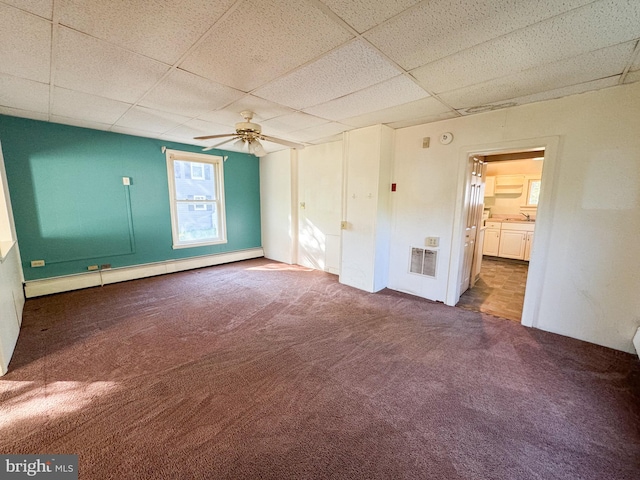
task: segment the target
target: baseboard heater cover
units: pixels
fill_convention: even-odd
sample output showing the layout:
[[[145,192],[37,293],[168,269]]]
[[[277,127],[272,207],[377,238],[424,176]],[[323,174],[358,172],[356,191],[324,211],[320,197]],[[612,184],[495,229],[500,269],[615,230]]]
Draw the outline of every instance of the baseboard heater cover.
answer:
[[[25,282],[25,298],[30,298],[68,291],[137,279],[177,272],[255,258],[264,257],[263,247],[258,248],[226,253],[171,260],[148,264],[123,267],[93,272],[29,281]]]

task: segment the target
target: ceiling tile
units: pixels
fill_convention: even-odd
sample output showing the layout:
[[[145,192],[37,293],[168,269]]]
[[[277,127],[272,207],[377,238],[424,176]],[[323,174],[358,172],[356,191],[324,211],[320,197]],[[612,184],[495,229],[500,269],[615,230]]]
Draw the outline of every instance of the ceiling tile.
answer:
[[[460,109],[460,113],[465,114],[482,113],[481,112],[494,110],[502,108],[554,99],[586,92],[615,86],[619,84],[619,76],[615,76],[593,81],[546,91],[530,95],[508,99],[501,102],[496,102],[485,105],[483,109],[478,109],[468,112],[464,109]]]
[[[50,116],[46,113],[41,113],[25,110],[18,109],[9,107],[0,106],[0,115],[6,115],[11,116],[31,119],[43,121],[48,121]]]
[[[80,119],[65,117],[63,116],[51,115],[51,122],[56,123],[68,125],[83,128],[88,128],[96,130],[100,130],[107,131],[111,126],[111,124],[90,121],[85,119]]]
[[[396,77],[378,84],[320,105],[306,109],[305,112],[332,120],[338,120],[380,110],[397,105],[404,104],[430,95],[403,74]]]
[[[151,91],[140,101],[140,105],[164,111],[178,113],[191,117],[195,117],[229,104],[241,98],[244,94],[239,91],[178,69],[174,71]]]
[[[115,126],[126,128],[133,128],[149,132],[162,133],[166,132],[190,120],[191,118],[169,113],[138,106],[125,113],[117,122]]]
[[[420,2],[422,0],[396,0],[391,2],[388,0],[321,0],[332,10],[347,23],[357,31],[361,33],[377,25],[410,7]]]
[[[590,2],[592,0],[540,0],[536,1],[506,0],[498,2],[494,0],[479,0],[472,2],[465,0],[433,0],[419,5],[406,11],[389,21],[364,34],[366,38],[406,69],[410,70],[491,39],[562,13]]]
[[[387,123],[388,126],[395,129],[404,128],[412,126],[441,121],[444,120],[454,118],[459,116],[458,112],[452,111],[448,111],[443,113],[430,115],[393,122]]]
[[[109,130],[113,132],[128,135],[140,137],[152,138],[156,138],[160,135],[156,132],[153,132],[145,129],[141,129],[128,127],[116,126],[111,126]]]
[[[352,127],[336,122],[330,122],[321,125],[296,131],[290,134],[290,139],[300,142],[310,142],[334,136],[348,130],[352,129]]]
[[[627,84],[632,83],[640,81],[640,70],[635,70],[637,71],[630,72],[625,76],[624,83]]]
[[[550,63],[635,39],[640,36],[640,2],[625,3],[614,0],[614,2],[598,2],[476,46],[436,61],[412,71],[412,75],[428,90],[437,93],[456,89],[519,72],[536,66]]]
[[[300,68],[295,71],[256,90],[255,95],[298,109],[309,107],[346,95],[395,76],[400,73],[398,69],[390,63],[376,50],[362,40],[358,40],[347,44],[331,52],[312,63]]]
[[[416,119],[430,118],[445,114],[452,114],[457,115],[454,111],[434,98],[428,97],[401,105],[391,107],[377,111],[344,119],[342,123],[352,125],[355,127],[362,127],[382,123],[386,124],[396,122],[412,121]]]
[[[51,29],[51,25],[48,21],[0,3],[0,72],[48,84],[50,75]]]
[[[182,0],[178,2],[157,2],[122,0],[57,0],[56,5],[60,23],[98,38],[103,39],[127,49],[170,64],[175,63],[222,15],[234,2],[234,0],[221,0],[207,2],[200,0]]]
[[[636,45],[635,58],[630,69],[631,71],[640,70],[640,42],[637,47]]]
[[[543,92],[616,75],[620,75],[624,69],[633,48],[633,42],[603,49],[522,72],[468,87],[441,94],[440,98],[458,109],[477,107],[514,98]]]
[[[208,112],[203,114],[198,118],[220,124],[232,126],[243,120],[240,113],[244,111],[250,111],[254,112],[253,122],[260,122],[275,117],[294,113],[294,109],[251,95],[245,95],[245,96],[222,109]]]
[[[292,132],[306,128],[318,126],[327,123],[327,120],[323,119],[307,114],[299,112],[297,112],[290,114],[281,116],[262,122],[263,134],[272,135]]]
[[[56,87],[53,93],[53,101],[51,113],[58,116],[79,119],[84,119],[88,121],[107,124],[111,124],[118,120],[132,105],[106,98]]]
[[[197,119],[192,119],[184,124],[172,129],[164,134],[179,139],[184,142],[200,144],[212,144],[216,142],[211,140],[204,142],[195,141],[194,137],[207,135],[226,134],[231,134],[235,132],[235,129],[228,127],[230,126],[221,125]]]
[[[247,92],[274,79],[349,40],[352,36],[326,14],[311,3],[304,0],[246,0],[240,7],[219,23],[203,43],[181,64],[181,68]]]
[[[49,107],[49,86],[46,84],[7,75],[0,73],[0,106],[13,108],[30,111],[38,113],[48,113]]]
[[[52,19],[53,5],[53,0],[1,0],[6,4],[12,5],[23,10],[34,14],[50,20]]]
[[[69,29],[60,26],[58,40],[55,80],[57,86],[80,91],[129,103],[134,103],[147,91],[167,72],[169,67],[163,64]]]

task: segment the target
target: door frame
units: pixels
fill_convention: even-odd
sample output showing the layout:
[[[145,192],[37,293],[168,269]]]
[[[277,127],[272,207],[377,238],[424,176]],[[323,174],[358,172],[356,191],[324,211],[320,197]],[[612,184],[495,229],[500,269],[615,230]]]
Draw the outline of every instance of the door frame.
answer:
[[[551,238],[553,219],[553,207],[557,193],[555,187],[555,179],[559,170],[557,167],[561,140],[559,136],[550,136],[476,145],[469,145],[460,147],[458,158],[458,185],[452,235],[452,244],[445,304],[454,307],[460,299],[460,286],[464,257],[464,201],[469,181],[466,174],[468,158],[473,155],[482,156],[545,148],[545,155],[540,196],[537,210],[541,220],[536,222],[536,233],[529,266],[521,323],[526,326],[537,327],[548,259],[548,248]]]

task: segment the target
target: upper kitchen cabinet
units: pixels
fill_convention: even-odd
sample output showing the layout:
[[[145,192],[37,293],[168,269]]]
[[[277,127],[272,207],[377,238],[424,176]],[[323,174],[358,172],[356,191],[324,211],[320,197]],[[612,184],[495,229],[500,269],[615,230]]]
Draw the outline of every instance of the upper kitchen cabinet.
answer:
[[[485,183],[485,194],[484,198],[485,208],[489,209],[492,217],[513,218],[520,217],[524,213],[534,218],[537,210],[537,200],[540,189],[540,181],[542,174],[543,161],[530,159],[522,160],[510,160],[492,161],[493,156],[487,156],[487,161]]]
[[[494,197],[495,193],[495,181],[496,177],[494,176],[486,176],[485,179],[485,189],[484,196],[487,197]]]
[[[525,181],[525,175],[519,174],[521,175],[497,175],[495,178],[495,182],[494,191],[496,195],[503,194],[521,194],[523,190],[523,186]]]

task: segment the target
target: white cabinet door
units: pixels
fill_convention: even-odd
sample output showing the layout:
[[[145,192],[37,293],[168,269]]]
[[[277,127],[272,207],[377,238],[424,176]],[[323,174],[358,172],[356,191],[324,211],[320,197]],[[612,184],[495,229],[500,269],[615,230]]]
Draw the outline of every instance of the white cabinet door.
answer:
[[[491,197],[495,196],[495,176],[488,176],[486,177],[485,178],[485,186],[484,197]]]
[[[524,259],[527,231],[502,230],[500,234],[499,255],[501,257],[515,259]]]
[[[500,229],[486,228],[485,231],[483,247],[483,255],[498,256],[500,240]]]
[[[530,259],[531,248],[533,240],[533,237],[534,233],[532,232],[527,232],[525,249],[524,256],[524,260],[529,261]]]

